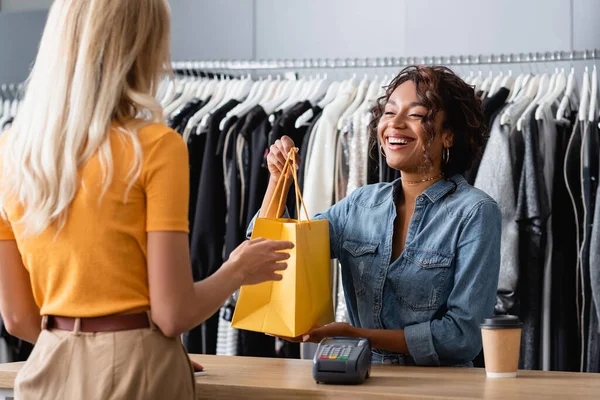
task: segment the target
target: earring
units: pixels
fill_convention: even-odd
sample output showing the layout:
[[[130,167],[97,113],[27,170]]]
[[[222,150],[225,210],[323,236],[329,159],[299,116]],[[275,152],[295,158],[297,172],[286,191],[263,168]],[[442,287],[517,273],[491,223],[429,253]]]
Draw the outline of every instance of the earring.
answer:
[[[379,146],[380,153],[385,159],[386,157],[386,155],[382,145]]]
[[[442,156],[442,160],[444,164],[448,164],[450,160],[450,148],[445,148],[443,153]]]

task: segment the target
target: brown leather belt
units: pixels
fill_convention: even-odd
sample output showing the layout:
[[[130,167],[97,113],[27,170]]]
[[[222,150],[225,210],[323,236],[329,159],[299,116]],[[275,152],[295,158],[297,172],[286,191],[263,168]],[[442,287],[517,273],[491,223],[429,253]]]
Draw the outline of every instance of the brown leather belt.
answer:
[[[148,328],[151,326],[148,314],[146,313],[113,315],[91,318],[80,318],[80,324],[79,331],[88,333],[103,332],[111,332],[131,330]],[[56,316],[48,316],[47,329],[54,329],[70,331],[75,330],[76,322],[76,318]]]

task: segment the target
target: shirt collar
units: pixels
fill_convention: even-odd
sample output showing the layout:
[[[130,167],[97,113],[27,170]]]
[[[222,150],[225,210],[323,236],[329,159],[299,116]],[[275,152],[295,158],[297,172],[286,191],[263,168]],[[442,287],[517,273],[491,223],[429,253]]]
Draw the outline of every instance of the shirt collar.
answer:
[[[443,179],[435,183],[424,191],[422,195],[426,196],[432,203],[435,203],[453,191],[460,184],[467,181],[462,175],[457,174],[448,179]],[[401,179],[398,179],[393,182],[393,197],[394,201],[398,201],[400,199],[402,190]]]

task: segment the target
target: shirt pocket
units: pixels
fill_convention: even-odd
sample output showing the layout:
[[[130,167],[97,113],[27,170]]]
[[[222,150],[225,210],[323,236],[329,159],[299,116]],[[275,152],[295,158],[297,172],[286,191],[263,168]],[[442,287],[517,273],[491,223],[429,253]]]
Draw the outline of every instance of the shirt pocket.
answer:
[[[368,284],[373,276],[372,267],[376,257],[379,243],[375,243],[350,240],[345,240],[343,243],[344,250],[348,253],[347,264],[351,271],[354,288],[356,296],[360,297],[364,295]]]
[[[403,303],[415,311],[421,311],[436,310],[446,301],[443,297],[447,280],[451,272],[451,268],[454,257],[453,254],[436,251],[413,248],[406,248],[403,254],[401,262],[402,264],[400,273],[395,280],[394,285]]]

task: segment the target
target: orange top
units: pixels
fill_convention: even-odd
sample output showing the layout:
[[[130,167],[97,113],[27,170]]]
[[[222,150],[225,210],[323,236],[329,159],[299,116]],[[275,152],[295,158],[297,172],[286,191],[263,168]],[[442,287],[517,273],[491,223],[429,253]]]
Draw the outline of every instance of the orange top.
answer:
[[[43,315],[54,315],[72,317],[91,317],[143,311],[150,308],[146,253],[147,247],[147,231],[178,231],[189,232],[188,215],[189,181],[188,152],[182,137],[165,125],[154,124],[138,129],[143,156],[142,172],[125,199],[126,189],[129,183],[127,176],[132,166],[134,152],[131,141],[113,129],[110,136],[114,168],[112,183],[103,198],[99,201],[102,188],[102,172],[98,156],[93,156],[81,170],[82,184],[71,205],[65,226],[58,232],[53,225],[36,237],[22,237],[22,228],[14,223],[22,214],[22,207],[16,204],[5,205],[9,223],[0,218],[0,240],[16,240],[25,266],[29,272],[35,300]]]

